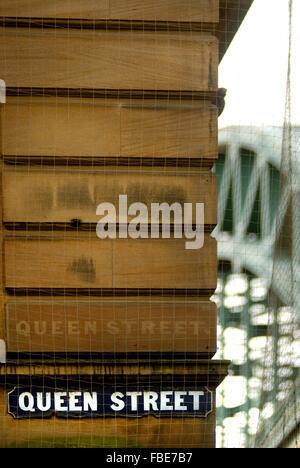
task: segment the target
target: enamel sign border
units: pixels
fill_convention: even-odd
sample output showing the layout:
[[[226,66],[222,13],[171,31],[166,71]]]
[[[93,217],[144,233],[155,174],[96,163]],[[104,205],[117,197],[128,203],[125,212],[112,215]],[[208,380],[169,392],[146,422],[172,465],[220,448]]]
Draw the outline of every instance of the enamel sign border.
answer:
[[[86,389],[69,390],[40,387],[25,387],[17,386],[7,394],[8,404],[8,412],[16,419],[48,419],[54,416],[62,418],[70,418],[74,419],[116,417],[139,418],[152,415],[158,418],[163,417],[195,417],[206,418],[213,410],[213,392],[205,387],[199,388],[187,388],[183,390],[159,389],[133,389],[124,387],[114,388],[109,387],[105,389],[97,387]],[[178,407],[186,407],[187,409],[174,409],[175,399],[176,397]],[[149,393],[153,395],[149,406]],[[152,409],[145,409],[145,400],[147,400],[147,406]],[[22,396],[22,405],[19,403]],[[69,408],[72,400],[72,409]],[[165,408],[161,409],[164,404]]]

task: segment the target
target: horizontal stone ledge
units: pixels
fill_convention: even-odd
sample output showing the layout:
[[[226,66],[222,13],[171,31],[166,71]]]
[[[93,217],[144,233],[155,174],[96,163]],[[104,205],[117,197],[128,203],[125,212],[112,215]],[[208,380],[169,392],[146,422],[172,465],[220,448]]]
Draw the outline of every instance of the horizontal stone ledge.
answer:
[[[215,159],[189,158],[175,158],[130,157],[72,157],[48,156],[9,155],[3,156],[4,163],[9,165],[48,166],[80,166],[91,167],[95,166],[106,167],[110,166],[113,167],[168,167],[177,168],[181,167],[202,169],[206,170],[211,168],[217,159],[217,153]]]
[[[61,18],[29,17],[1,17],[0,22],[2,27],[24,28],[37,29],[52,29],[59,30],[63,29],[72,30],[102,30],[125,31],[157,31],[206,32],[218,34],[218,23],[191,21],[179,21],[145,20],[100,19]]]
[[[9,231],[25,231],[27,235],[29,231],[73,231],[81,231],[96,232],[97,223],[86,223],[82,222],[78,219],[74,219],[68,223],[60,222],[7,222],[3,223],[5,228]],[[209,233],[215,228],[216,224],[204,224],[203,229],[204,233]],[[143,225],[143,230],[147,229],[151,233],[151,224]],[[175,224],[171,223],[170,228],[170,233],[174,235],[174,225]],[[161,233],[163,228],[162,223],[156,227],[159,229],[159,233]],[[120,224],[116,224],[116,231],[119,232],[120,228]],[[194,231],[197,225],[193,224],[192,223],[191,228]],[[120,229],[124,231],[124,227]]]
[[[11,288],[7,287],[6,291],[9,295],[14,296],[68,296],[77,297],[81,296],[106,297],[199,297],[210,298],[214,293],[215,289],[146,289],[142,289],[120,288],[116,289],[112,288]]]
[[[208,102],[217,106],[220,116],[224,109],[225,103],[225,98],[227,91],[224,87],[215,91],[171,90],[157,90],[111,89],[75,88],[48,88],[26,87],[6,87],[6,96],[11,97],[42,97],[46,98],[55,97],[60,97],[88,99],[108,99],[121,101],[122,100],[129,100],[128,105],[132,107],[139,104],[140,101],[152,101],[150,100],[173,101],[178,107],[178,100],[180,103],[180,109],[187,105],[190,100],[194,106],[198,102]],[[160,104],[155,102],[154,106]]]
[[[28,351],[16,352],[7,352],[6,359],[6,363],[9,365],[26,365],[30,363],[33,365],[41,365],[45,362],[50,365],[64,364],[69,363],[73,365],[75,363],[86,364],[97,363],[107,361],[125,362],[132,361],[139,362],[142,360],[149,362],[155,362],[159,363],[162,359],[166,361],[190,360],[195,361],[212,359],[216,353],[216,349],[212,352],[187,352],[167,351],[141,352],[137,351],[131,352],[118,351],[112,352],[93,352],[88,351],[56,352],[48,351],[32,352]]]
[[[107,89],[85,88],[65,88],[35,87],[6,87],[6,96],[22,97],[26,96],[35,97],[62,97],[85,98],[102,98],[137,99],[163,99],[186,100],[210,100],[214,101],[217,97],[218,91],[173,90],[121,89]],[[223,90],[219,92],[223,95]]]
[[[18,364],[8,363],[4,365],[0,365],[0,383],[6,383],[13,384],[13,377],[19,379],[31,377],[54,377],[63,378],[68,376],[72,376],[72,380],[84,376],[96,379],[109,382],[109,378],[113,381],[137,381],[141,383],[158,382],[163,385],[171,382],[174,386],[183,382],[192,382],[198,385],[215,386],[219,385],[228,373],[229,361],[219,360],[197,359],[175,360],[152,360],[146,359],[102,360],[98,362],[83,362],[81,363],[77,361],[65,363],[53,362],[46,358],[42,364],[35,364],[30,361]]]

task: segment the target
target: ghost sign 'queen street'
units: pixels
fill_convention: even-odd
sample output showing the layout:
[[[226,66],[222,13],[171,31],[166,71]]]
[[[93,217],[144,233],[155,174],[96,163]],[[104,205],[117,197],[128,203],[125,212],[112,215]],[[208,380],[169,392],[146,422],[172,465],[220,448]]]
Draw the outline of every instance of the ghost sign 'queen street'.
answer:
[[[158,389],[150,390],[129,390],[123,387],[106,389],[95,388],[87,390],[57,390],[41,388],[33,388],[15,387],[8,395],[8,412],[16,418],[41,418],[53,416],[70,417],[89,417],[122,416],[140,417],[151,414],[158,417],[167,416],[183,416],[206,417],[212,410],[212,393],[207,389],[163,390]]]

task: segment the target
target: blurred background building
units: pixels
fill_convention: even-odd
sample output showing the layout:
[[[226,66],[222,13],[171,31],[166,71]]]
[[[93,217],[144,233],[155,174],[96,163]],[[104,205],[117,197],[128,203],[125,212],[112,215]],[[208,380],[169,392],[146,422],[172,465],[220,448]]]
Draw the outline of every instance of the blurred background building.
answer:
[[[298,310],[292,303],[292,284],[299,281],[299,264],[294,250],[291,256],[290,245],[298,246],[300,230],[294,225],[298,217],[299,187],[300,173],[298,164],[300,153],[299,143],[300,127],[294,127],[288,136],[282,127],[232,126],[219,130],[219,160],[214,169],[218,175],[219,204],[218,225],[214,233],[219,245],[218,255],[219,261],[218,287],[213,300],[218,304],[218,358],[231,360],[230,374],[219,389],[217,404],[217,442],[219,447],[244,447],[255,444],[271,444],[264,439],[279,417],[278,406],[283,404],[297,387],[296,383],[299,373],[300,337],[295,314]],[[288,430],[279,422],[276,444],[280,445],[297,427],[299,418],[295,417]],[[289,179],[291,166],[284,168],[283,162],[292,157],[295,185]],[[284,138],[289,138],[289,145],[283,146]],[[290,264],[291,257],[295,260],[291,271]],[[286,168],[286,184],[282,179]]]
[[[299,84],[300,62],[300,1],[291,0],[254,0],[252,5],[239,31],[219,67],[219,86],[227,89],[225,110],[219,119],[219,147],[220,157],[215,169],[219,177],[219,223],[214,233],[219,242],[219,282],[214,298],[218,305],[219,317],[219,332],[218,357],[231,360],[230,374],[218,390],[217,447],[300,447],[300,393],[299,371],[300,355],[300,195],[300,88]]]

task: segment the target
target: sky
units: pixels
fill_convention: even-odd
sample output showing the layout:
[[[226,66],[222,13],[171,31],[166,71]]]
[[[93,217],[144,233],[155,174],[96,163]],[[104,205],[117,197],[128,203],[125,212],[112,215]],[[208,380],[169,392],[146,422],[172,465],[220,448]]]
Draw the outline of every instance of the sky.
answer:
[[[219,67],[219,86],[227,89],[226,105],[223,113],[219,120],[219,127],[221,128],[231,125],[282,125],[284,120],[284,110],[286,89],[288,54],[289,24],[289,0],[255,0]],[[300,125],[300,83],[298,84],[300,73],[300,0],[293,0],[292,57],[292,119],[294,124]]]

